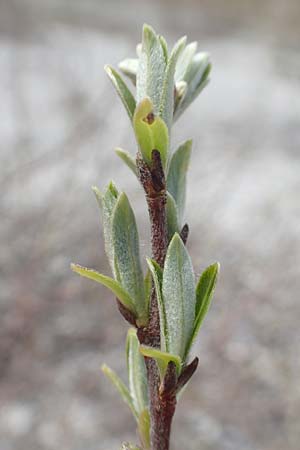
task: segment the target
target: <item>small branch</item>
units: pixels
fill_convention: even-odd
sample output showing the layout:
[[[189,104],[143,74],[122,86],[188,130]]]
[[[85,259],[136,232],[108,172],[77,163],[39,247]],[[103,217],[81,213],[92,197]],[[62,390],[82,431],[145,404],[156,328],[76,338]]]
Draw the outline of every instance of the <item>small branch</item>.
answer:
[[[141,158],[139,153],[137,157],[137,165],[140,181],[145,191],[151,226],[151,234],[152,256],[161,267],[163,267],[167,249],[168,238],[166,218],[166,186],[165,177],[161,161],[160,154],[157,150],[152,150],[152,164],[150,168]],[[169,448],[171,425],[176,406],[176,391],[175,387],[177,382],[176,371],[173,363],[169,364],[165,379],[161,385],[160,378],[156,362],[150,358],[145,358],[147,370],[149,391],[151,426],[151,450],[168,450]],[[150,318],[147,328],[138,329],[138,337],[141,343],[158,348],[160,347],[160,330],[159,313],[156,295],[154,287],[152,287],[149,316]]]

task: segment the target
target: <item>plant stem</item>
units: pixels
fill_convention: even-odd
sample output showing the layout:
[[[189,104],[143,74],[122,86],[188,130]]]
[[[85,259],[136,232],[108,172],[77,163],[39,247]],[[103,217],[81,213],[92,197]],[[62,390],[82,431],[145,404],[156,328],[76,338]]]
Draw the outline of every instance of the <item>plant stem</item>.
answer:
[[[150,169],[138,155],[137,160],[140,181],[145,191],[151,226],[151,234],[152,256],[161,267],[163,267],[167,249],[168,241],[166,214],[166,186],[164,172],[162,166],[159,152],[153,149],[152,156],[152,165]],[[150,358],[145,358],[147,370],[150,408],[151,428],[151,450],[169,450],[170,435],[172,419],[175,412],[176,402],[175,386],[177,381],[175,368],[169,367],[168,372],[174,375],[170,377],[169,389],[162,389],[161,383],[156,361]],[[147,345],[160,348],[160,330],[159,313],[156,295],[154,287],[152,287],[149,315],[150,319],[147,327],[138,329],[138,336],[141,343]]]

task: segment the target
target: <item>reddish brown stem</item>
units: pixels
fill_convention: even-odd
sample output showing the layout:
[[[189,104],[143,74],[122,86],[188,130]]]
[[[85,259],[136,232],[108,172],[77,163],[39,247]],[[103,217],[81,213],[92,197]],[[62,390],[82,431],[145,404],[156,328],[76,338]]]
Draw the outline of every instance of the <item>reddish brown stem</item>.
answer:
[[[153,149],[152,156],[152,164],[150,168],[138,155],[137,160],[140,181],[145,191],[151,226],[151,234],[152,256],[161,267],[163,267],[168,243],[167,241],[166,204],[166,188],[164,172],[162,166],[159,152]],[[172,365],[168,367],[167,378],[169,388],[165,390],[165,386],[161,385],[160,378],[156,362],[150,358],[145,358],[147,370],[149,392],[151,427],[151,450],[169,450],[170,435],[172,419],[175,411],[176,403],[176,396],[174,386],[178,380],[174,378],[175,369]],[[160,347],[160,336],[159,313],[156,295],[153,287],[150,300],[149,323],[147,327],[138,329],[138,336],[141,343],[155,347]]]

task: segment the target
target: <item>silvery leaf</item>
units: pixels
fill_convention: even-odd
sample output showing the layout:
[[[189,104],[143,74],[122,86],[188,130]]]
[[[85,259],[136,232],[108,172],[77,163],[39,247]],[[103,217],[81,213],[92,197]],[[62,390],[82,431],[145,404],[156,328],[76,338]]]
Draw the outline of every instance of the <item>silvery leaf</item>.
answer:
[[[105,70],[116,90],[124,105],[130,119],[132,120],[136,105],[135,99],[131,92],[122,78],[110,65],[106,65]]]
[[[134,303],[137,312],[139,324],[146,324],[148,319],[147,302],[145,296],[143,274],[140,261],[139,244],[139,238],[134,214],[127,197],[125,193],[121,193],[115,206],[112,218],[112,243],[114,252],[114,261],[116,276],[117,279],[124,289],[128,292]]]
[[[129,152],[120,148],[116,148],[115,151],[116,153],[130,169],[134,174],[136,177],[137,175],[137,171],[136,162]]]
[[[176,66],[175,77],[175,81],[177,82],[184,79],[184,77],[189,66],[192,61],[193,58],[197,49],[197,42],[193,42],[189,44],[188,44],[179,57]]]
[[[166,210],[167,220],[168,236],[168,240],[171,240],[175,232],[179,232],[178,215],[177,206],[175,201],[172,195],[168,192],[167,193],[167,197]]]
[[[160,115],[168,127],[169,133],[170,131],[173,119],[174,105],[174,77],[177,60],[184,48],[186,43],[186,37],[183,37],[176,43],[170,55],[167,66],[165,71],[164,80],[161,93],[159,112]]]
[[[167,341],[167,351],[183,358],[185,354],[186,347],[192,333],[195,314],[195,303],[196,303],[194,274],[190,257],[179,235],[176,232],[169,245],[166,256],[163,274],[162,291],[162,296],[165,313]]]
[[[170,193],[174,199],[177,206],[179,226],[183,225],[182,224],[183,216],[185,206],[186,188],[186,176],[189,164],[191,152],[192,142],[190,139],[179,146],[172,156],[169,167],[167,178],[167,189]]]
[[[135,410],[137,411],[139,416],[148,407],[148,402],[147,379],[146,369],[144,359],[141,354],[139,350],[139,342],[136,333],[135,329],[132,328],[128,330],[126,345],[127,369],[128,373],[129,385],[129,389]]]
[[[87,268],[76,264],[71,264],[71,269],[75,272],[84,277],[88,278],[97,282],[101,284],[110,289],[123,305],[136,316],[137,312],[133,300],[125,289],[121,286],[119,282],[92,269]]]
[[[128,389],[123,382],[114,371],[105,364],[103,364],[101,368],[102,371],[107,377],[114,385],[117,389],[125,403],[128,405],[136,419],[138,420],[138,413],[135,408],[130,394]]]
[[[202,274],[198,282],[196,289],[196,298],[195,313],[195,317],[192,336],[187,346],[186,352],[186,356],[187,356],[193,343],[196,338],[203,321],[209,309],[216,284],[220,266],[219,267],[219,263],[215,263],[207,268]]]
[[[136,58],[127,58],[119,63],[118,67],[122,72],[125,75],[130,78],[134,85],[136,84],[136,79],[138,67],[138,59]]]
[[[150,97],[154,107],[154,113],[158,114],[159,110],[161,93],[163,86],[165,69],[166,65],[164,53],[159,39],[154,30],[149,25],[144,25],[143,30],[142,44],[141,53],[139,59],[139,65],[137,75],[137,89],[136,93],[137,97],[137,103],[147,96]]]

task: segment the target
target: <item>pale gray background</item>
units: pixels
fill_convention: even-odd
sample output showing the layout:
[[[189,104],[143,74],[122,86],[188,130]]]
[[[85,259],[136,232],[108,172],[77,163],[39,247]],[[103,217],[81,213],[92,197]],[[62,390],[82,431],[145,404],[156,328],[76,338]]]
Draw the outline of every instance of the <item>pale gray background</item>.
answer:
[[[112,177],[127,192],[137,211],[143,254],[149,254],[147,217],[142,193],[133,177],[112,152],[118,145],[135,152],[134,141],[127,117],[103,71],[104,62],[116,65],[120,59],[133,54],[145,20],[172,42],[183,34],[200,43],[200,49],[210,51],[213,63],[212,82],[178,124],[173,140],[174,145],[192,136],[194,147],[188,187],[187,219],[191,227],[189,246],[197,274],[209,263],[220,260],[222,271],[213,306],[193,352],[200,356],[200,367],[184,396],[174,422],[173,450],[297,450],[299,446],[300,391],[299,387],[300,249],[300,155],[300,1],[180,1],[54,0],[0,0],[0,131],[1,153],[0,176],[0,278],[0,450],[118,450],[122,439],[135,440],[135,426],[126,407],[100,372],[100,364],[105,361],[124,377],[123,345],[127,327],[106,290],[70,273],[69,262],[74,261],[109,273],[102,242],[98,210],[90,186],[97,183],[102,188]]]

